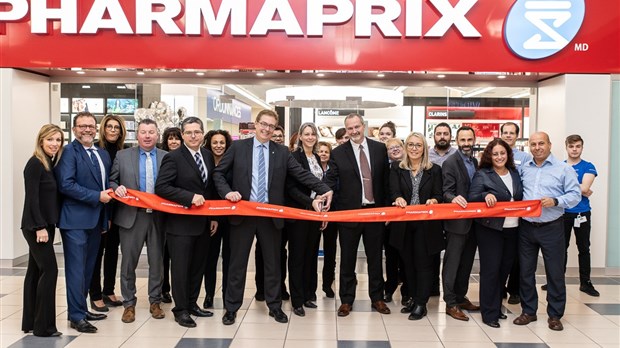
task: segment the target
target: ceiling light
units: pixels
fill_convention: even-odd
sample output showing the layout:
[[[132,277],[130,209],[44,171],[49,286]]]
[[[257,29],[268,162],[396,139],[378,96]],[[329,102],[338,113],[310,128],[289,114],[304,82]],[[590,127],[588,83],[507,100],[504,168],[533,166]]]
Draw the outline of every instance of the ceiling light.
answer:
[[[199,76],[203,76],[206,74],[203,72],[197,72],[196,75]]]
[[[84,89],[89,89],[92,87],[89,85],[82,85],[81,87]]]
[[[264,73],[263,72],[259,72],[255,74],[259,77],[263,77],[264,75]]]
[[[115,88],[120,89],[126,89],[128,88],[124,85],[119,85]]]
[[[110,72],[114,72],[117,71],[117,68],[106,68],[105,70]]]
[[[231,84],[228,84],[224,86],[238,93],[257,104],[266,109],[272,109],[272,106],[266,103],[258,97],[250,92],[239,86]]]
[[[461,96],[464,98],[466,98],[474,96],[485,93],[489,91],[494,89],[496,87],[483,87],[485,88],[480,88],[464,94],[464,95]]]
[[[496,77],[499,79],[505,79],[506,77],[506,75],[500,75]]]
[[[317,73],[316,76],[319,77],[323,77],[326,75],[323,73]]]
[[[378,73],[380,74],[377,74],[377,77],[382,78],[386,76],[382,73]]]
[[[295,87],[275,88],[266,91],[266,96],[265,100],[270,104],[275,106],[294,107],[321,108],[356,109],[377,108],[383,108],[403,105],[403,93],[395,90],[383,88],[375,88],[351,86],[304,86],[302,87]]]
[[[80,71],[83,69],[79,67],[74,67],[70,69],[72,70],[70,71]]]
[[[76,71],[77,74],[85,74],[85,72],[83,71]]]
[[[139,75],[143,75],[146,74],[142,71],[137,71],[136,74]]]
[[[440,74],[436,76],[439,78],[444,78],[447,76],[443,74]]]

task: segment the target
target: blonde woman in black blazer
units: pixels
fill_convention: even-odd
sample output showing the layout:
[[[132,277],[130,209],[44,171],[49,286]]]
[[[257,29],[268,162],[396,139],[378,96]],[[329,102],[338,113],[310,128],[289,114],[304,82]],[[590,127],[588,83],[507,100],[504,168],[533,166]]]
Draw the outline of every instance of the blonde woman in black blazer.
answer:
[[[21,227],[24,236],[29,246],[29,258],[27,271],[24,281],[24,288],[22,330],[26,333],[32,332],[36,336],[61,336],[56,327],[55,302],[58,268],[53,246],[55,230],[59,215],[59,196],[53,168],[61,154],[64,142],[63,131],[57,125],[47,124],[42,127],[38,134],[34,154],[27,163],[24,170],[25,196]]]

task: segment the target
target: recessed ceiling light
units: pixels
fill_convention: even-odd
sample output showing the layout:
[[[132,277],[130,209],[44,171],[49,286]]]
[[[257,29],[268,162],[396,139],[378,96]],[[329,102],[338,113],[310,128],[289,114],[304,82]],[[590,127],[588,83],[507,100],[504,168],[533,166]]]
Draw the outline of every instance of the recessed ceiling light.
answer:
[[[323,73],[317,73],[316,76],[319,77],[323,77],[326,75]]]
[[[444,78],[447,76],[443,74],[440,74],[436,76],[439,78]]]
[[[136,74],[139,75],[143,75],[146,74],[142,71],[137,71]]]
[[[204,76],[205,73],[203,72],[197,72],[196,75],[199,76]]]
[[[382,78],[386,76],[382,73],[378,73],[380,74],[377,74],[377,77]]]
[[[126,89],[127,87],[123,85],[119,85],[115,88],[120,89]]]
[[[113,72],[117,71],[117,68],[106,68],[105,70],[109,72]]]
[[[92,87],[89,85],[82,85],[82,88],[85,89],[89,89]]]
[[[85,72],[83,71],[76,71],[77,74],[85,74]]]
[[[83,69],[79,67],[78,67],[74,67],[70,69],[73,71],[79,71]]]
[[[259,77],[265,76],[264,75],[264,73],[263,72],[259,72],[255,74]]]
[[[505,79],[506,77],[506,75],[500,75],[496,77],[499,79]]]

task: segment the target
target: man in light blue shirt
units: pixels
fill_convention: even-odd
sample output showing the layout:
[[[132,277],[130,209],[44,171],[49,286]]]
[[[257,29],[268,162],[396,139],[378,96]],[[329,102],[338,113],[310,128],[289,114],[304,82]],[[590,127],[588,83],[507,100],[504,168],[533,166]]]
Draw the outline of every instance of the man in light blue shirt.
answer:
[[[520,316],[513,321],[517,325],[525,325],[537,320],[536,313],[538,306],[538,297],[535,276],[539,250],[542,250],[548,287],[547,302],[548,325],[551,330],[558,331],[564,330],[560,320],[564,313],[566,302],[566,292],[564,272],[565,248],[564,224],[563,217],[565,209],[571,208],[578,204],[581,198],[581,192],[575,171],[567,164],[556,159],[551,153],[551,145],[548,134],[538,131],[530,136],[529,144],[533,159],[525,163],[519,168],[523,184],[523,200],[540,200],[543,206],[541,217],[524,218],[520,226],[519,247],[519,254],[521,269],[520,276],[520,291],[522,312]]]

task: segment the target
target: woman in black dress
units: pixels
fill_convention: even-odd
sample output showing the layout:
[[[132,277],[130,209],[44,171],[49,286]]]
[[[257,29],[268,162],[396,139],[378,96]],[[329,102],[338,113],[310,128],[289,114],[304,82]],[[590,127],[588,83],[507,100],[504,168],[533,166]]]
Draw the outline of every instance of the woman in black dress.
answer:
[[[43,126],[38,133],[34,154],[27,163],[24,170],[25,196],[21,227],[24,236],[29,246],[29,258],[27,271],[24,281],[24,288],[22,330],[27,333],[32,331],[35,336],[60,336],[56,326],[56,314],[55,302],[58,268],[53,246],[56,225],[59,214],[59,198],[55,176],[52,170],[61,154],[64,141],[63,131],[57,126],[49,124]]]

